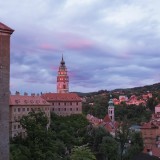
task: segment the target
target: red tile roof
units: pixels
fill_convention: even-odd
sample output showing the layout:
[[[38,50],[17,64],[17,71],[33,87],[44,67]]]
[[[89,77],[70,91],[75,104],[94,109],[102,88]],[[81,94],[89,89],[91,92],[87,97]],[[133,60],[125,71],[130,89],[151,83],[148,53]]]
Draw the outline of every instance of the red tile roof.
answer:
[[[160,107],[160,104],[159,104],[154,107]]]
[[[107,114],[106,116],[105,116],[103,121],[106,122],[111,122],[111,120]]]
[[[14,30],[4,24],[0,22],[0,32],[4,32],[12,34]]]
[[[52,105],[45,100],[39,96],[33,96],[19,95],[10,95],[10,106],[17,105],[15,106],[19,105],[17,106],[30,105],[34,106],[41,105],[46,106],[47,104],[47,106]]]
[[[139,128],[144,129],[151,129],[152,128],[153,129],[159,127],[157,125],[151,122],[147,122],[149,123],[145,123]]]
[[[70,101],[68,102],[72,101],[76,101],[78,102],[82,101],[80,97],[75,93],[45,93],[44,95],[43,93],[41,97],[48,101]]]

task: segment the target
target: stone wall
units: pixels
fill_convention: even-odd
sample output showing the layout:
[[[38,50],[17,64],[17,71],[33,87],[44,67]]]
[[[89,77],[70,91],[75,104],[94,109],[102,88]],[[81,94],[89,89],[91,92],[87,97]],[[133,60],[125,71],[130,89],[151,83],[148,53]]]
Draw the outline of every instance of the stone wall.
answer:
[[[6,26],[1,23],[0,24],[0,160],[9,160],[9,93],[10,95],[9,91],[10,67],[10,35],[13,31]]]

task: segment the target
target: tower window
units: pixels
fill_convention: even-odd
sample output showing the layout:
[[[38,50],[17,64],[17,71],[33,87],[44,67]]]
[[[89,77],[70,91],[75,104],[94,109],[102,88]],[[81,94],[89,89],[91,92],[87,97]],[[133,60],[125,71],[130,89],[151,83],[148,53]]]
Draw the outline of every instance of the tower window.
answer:
[[[70,108],[70,111],[72,111],[72,108]]]

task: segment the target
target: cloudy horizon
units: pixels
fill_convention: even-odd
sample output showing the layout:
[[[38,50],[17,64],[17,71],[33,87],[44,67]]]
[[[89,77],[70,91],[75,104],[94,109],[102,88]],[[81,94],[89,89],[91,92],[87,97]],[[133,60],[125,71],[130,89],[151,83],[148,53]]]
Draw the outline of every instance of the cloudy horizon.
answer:
[[[160,0],[120,0],[122,1],[115,0],[111,1],[107,0],[83,0],[79,1],[73,0],[61,0],[63,1],[50,0],[42,1],[44,0],[24,1],[16,0],[12,1],[6,0],[0,2],[0,21],[15,30],[11,37],[11,70],[10,89],[13,94],[15,91],[32,93],[49,92],[56,92],[56,80],[58,68],[63,54],[68,71],[70,81],[69,85],[70,91],[87,92],[97,91],[103,89],[110,90],[120,88],[130,88],[140,86],[148,85],[160,82],[160,75],[159,71],[160,65],[160,49],[159,45],[160,39],[160,12],[159,8],[160,4]]]

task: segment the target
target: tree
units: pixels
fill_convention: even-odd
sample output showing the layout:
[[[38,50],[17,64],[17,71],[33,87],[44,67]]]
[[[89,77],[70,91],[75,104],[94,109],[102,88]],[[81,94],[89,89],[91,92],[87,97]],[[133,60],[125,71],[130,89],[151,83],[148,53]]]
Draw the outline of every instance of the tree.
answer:
[[[96,160],[96,158],[89,148],[85,146],[78,146],[80,147],[75,147],[72,149],[71,156],[70,155],[71,160]]]
[[[101,144],[100,145],[100,151],[103,155],[103,159],[106,160],[117,160],[118,158],[118,144],[115,140],[115,139],[110,136],[105,136],[107,137],[104,137]]]
[[[130,132],[129,128],[129,124],[125,122],[122,122],[116,132],[116,139],[118,143],[119,141],[120,149],[120,160],[123,160],[123,155],[125,151],[125,147],[129,140]]]
[[[15,138],[11,141],[11,156],[12,160],[18,160],[22,159],[27,160],[50,160],[54,159],[58,160],[65,155],[65,145],[62,141],[58,140],[55,134],[52,130],[48,129],[47,130],[48,120],[45,114],[46,113],[40,112],[42,111],[36,112],[32,111],[26,116],[22,117],[21,121],[20,119],[20,124],[21,124],[26,133],[26,137],[22,138],[20,135]]]
[[[138,132],[133,132],[132,134],[131,132],[130,139],[131,143],[126,155],[126,159],[130,159],[135,155],[143,151],[143,140],[141,134]]]

